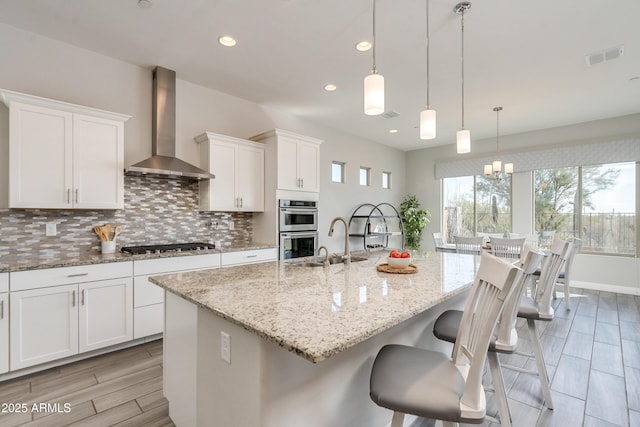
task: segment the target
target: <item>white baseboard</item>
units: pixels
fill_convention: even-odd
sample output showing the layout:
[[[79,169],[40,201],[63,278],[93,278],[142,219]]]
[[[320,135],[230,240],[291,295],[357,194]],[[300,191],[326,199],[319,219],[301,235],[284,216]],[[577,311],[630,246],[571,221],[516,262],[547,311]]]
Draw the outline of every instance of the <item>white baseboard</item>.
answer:
[[[571,283],[571,287],[576,288],[592,290],[632,295],[640,296],[640,287],[632,287],[599,283],[578,281],[572,280]],[[557,289],[558,290],[562,289],[562,286],[558,286]]]

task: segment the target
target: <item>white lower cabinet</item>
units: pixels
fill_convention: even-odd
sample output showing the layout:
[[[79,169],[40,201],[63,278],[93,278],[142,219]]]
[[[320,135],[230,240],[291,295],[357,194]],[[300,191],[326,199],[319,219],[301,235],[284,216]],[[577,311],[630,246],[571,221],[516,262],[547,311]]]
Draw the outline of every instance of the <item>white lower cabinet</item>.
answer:
[[[8,372],[9,367],[9,322],[8,318],[9,312],[9,302],[8,293],[0,293],[0,374]]]
[[[11,357],[10,367],[12,371],[61,358],[78,354],[78,322],[77,285],[69,285],[15,292],[10,293],[11,312],[10,317]]]
[[[223,267],[242,264],[248,264],[272,261],[277,260],[278,254],[278,248],[266,248],[264,249],[257,249],[232,252],[224,252],[221,256],[221,266]]]
[[[79,337],[79,351],[84,352],[128,341],[133,339],[133,284],[131,278],[121,278],[79,285],[79,323],[78,327]]]
[[[9,367],[12,371],[128,341],[133,339],[133,295],[132,262],[116,263],[35,270],[12,273],[9,300],[11,306],[10,315],[10,360]],[[102,279],[88,281],[95,278]],[[50,285],[45,287],[44,282]]]
[[[212,268],[220,268],[220,254],[203,254],[203,255],[185,256],[134,261],[134,327],[133,338],[138,339],[164,332],[164,290],[148,280],[150,276]]]

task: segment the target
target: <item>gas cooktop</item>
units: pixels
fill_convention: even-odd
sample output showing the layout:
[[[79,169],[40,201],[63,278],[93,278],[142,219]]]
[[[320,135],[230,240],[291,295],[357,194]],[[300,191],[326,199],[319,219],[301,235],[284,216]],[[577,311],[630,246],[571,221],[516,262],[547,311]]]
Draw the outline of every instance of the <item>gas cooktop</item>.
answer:
[[[170,252],[176,252],[200,250],[215,249],[215,245],[213,244],[196,242],[198,243],[184,243],[168,244],[152,245],[130,246],[121,248],[121,252],[135,255],[142,254],[146,254]]]

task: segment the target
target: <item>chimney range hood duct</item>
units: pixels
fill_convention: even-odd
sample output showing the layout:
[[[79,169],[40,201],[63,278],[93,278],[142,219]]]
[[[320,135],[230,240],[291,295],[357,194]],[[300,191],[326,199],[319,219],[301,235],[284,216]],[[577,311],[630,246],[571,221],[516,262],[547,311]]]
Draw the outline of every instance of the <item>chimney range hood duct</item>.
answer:
[[[175,157],[176,151],[175,131],[176,127],[176,82],[176,75],[175,71],[157,66],[153,71],[152,123],[152,157],[132,165],[125,169],[125,175],[152,174],[178,178],[182,177],[196,179],[213,179],[214,175]]]

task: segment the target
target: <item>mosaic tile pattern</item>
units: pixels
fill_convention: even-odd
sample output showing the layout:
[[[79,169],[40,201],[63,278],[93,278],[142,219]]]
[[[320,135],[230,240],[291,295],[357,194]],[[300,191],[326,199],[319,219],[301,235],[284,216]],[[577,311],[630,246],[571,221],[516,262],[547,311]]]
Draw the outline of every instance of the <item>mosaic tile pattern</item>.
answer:
[[[198,212],[198,182],[147,176],[125,176],[125,209],[112,211],[106,210],[84,210],[0,209],[0,256],[35,256],[48,257],[77,255],[100,251],[100,241],[92,230],[93,226],[108,223],[122,226],[123,231],[118,238],[118,247],[124,246],[184,242],[205,242],[212,243],[219,239],[225,245],[239,245],[251,243],[252,237],[252,213],[218,212]],[[45,237],[45,225],[51,222],[57,223],[57,236]],[[233,221],[235,230],[229,230],[229,223]]]

